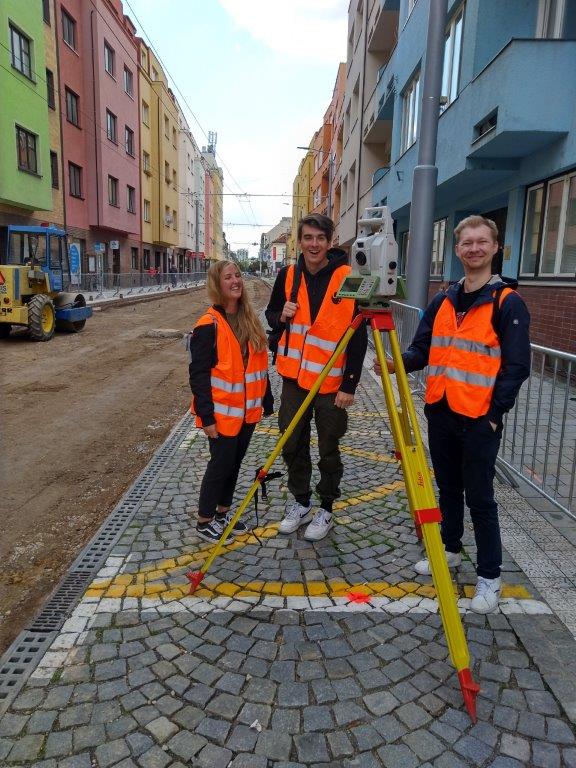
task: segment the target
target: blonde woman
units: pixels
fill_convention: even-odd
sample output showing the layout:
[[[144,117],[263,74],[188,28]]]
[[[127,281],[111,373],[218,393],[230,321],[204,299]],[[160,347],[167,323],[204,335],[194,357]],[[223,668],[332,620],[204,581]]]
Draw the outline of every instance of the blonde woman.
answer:
[[[218,261],[210,269],[207,276],[207,293],[212,304],[195,325],[190,341],[190,355],[189,374],[192,397],[191,411],[196,415],[196,425],[203,429],[209,441],[210,457],[200,490],[196,531],[201,538],[210,541],[218,541],[228,521],[239,470],[257,422],[273,412],[273,401],[267,375],[268,362],[267,337],[246,293],[241,274],[235,263],[228,261]],[[234,536],[248,531],[247,526],[239,519],[232,532]]]

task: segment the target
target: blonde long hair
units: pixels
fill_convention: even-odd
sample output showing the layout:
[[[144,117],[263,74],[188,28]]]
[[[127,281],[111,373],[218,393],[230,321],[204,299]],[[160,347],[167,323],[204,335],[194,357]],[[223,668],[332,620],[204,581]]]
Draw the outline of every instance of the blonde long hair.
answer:
[[[249,341],[255,350],[259,352],[267,350],[267,337],[261,323],[258,318],[249,297],[243,280],[243,290],[238,302],[238,311],[237,315],[238,321],[239,342],[242,348]],[[207,292],[210,300],[213,304],[222,305],[223,301],[220,285],[220,278],[223,270],[230,265],[237,266],[234,262],[223,260],[213,264],[207,272]]]

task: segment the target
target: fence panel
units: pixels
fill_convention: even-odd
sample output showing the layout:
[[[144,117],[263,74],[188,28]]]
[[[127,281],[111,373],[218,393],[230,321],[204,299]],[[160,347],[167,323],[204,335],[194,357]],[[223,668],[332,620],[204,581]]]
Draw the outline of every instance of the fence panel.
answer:
[[[542,495],[572,517],[576,517],[576,355],[531,344],[531,368],[529,377],[522,386],[514,407],[505,417],[498,463],[513,474],[521,478]],[[420,310],[416,307],[392,301],[392,309],[401,350],[405,352],[413,337],[420,318]],[[409,375],[413,393],[424,398],[426,370]]]

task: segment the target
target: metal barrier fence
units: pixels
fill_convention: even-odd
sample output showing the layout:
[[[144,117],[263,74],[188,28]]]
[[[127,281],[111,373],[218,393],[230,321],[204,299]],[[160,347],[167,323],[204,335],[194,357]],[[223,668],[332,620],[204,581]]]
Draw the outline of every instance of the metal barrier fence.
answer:
[[[118,273],[82,274],[80,286],[71,286],[72,289],[78,289],[84,293],[91,294],[95,298],[106,295],[113,297],[120,294],[124,296],[135,295],[164,291],[168,288],[184,288],[204,284],[206,280],[206,272],[180,273],[158,273],[153,275],[147,272],[136,273]]]
[[[522,479],[560,509],[576,519],[576,355],[531,344],[531,368],[529,378],[523,384],[513,409],[505,416],[503,433],[498,462],[500,469]],[[412,340],[420,318],[420,310],[416,307],[392,301],[394,319],[401,349],[405,350]],[[412,391],[420,397],[424,397],[426,370],[410,375]]]

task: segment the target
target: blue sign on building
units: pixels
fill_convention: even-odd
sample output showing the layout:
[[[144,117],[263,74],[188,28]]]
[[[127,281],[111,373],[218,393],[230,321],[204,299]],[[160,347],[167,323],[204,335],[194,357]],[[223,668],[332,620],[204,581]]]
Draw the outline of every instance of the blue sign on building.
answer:
[[[71,243],[69,247],[70,270],[72,274],[76,274],[80,273],[80,250],[77,244]]]

